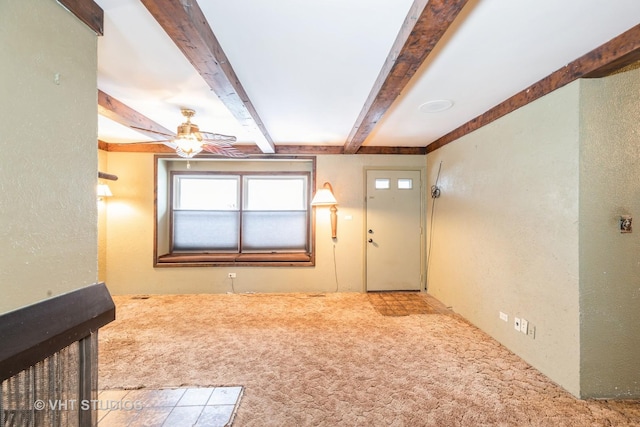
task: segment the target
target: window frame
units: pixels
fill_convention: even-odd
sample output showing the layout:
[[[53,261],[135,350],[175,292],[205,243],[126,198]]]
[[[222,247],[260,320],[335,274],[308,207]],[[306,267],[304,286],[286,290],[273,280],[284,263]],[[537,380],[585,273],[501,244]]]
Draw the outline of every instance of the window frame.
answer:
[[[191,164],[200,161],[214,161],[224,162],[224,168],[218,170],[215,163],[210,168],[195,170],[178,169],[171,166],[186,161],[175,156],[155,155],[154,176],[155,183],[154,212],[154,267],[183,267],[250,266],[272,266],[295,267],[315,265],[315,211],[310,204],[315,187],[316,156],[266,157],[255,157],[239,160],[205,156],[190,160]],[[307,245],[307,250],[270,252],[263,251],[243,252],[240,247],[238,252],[173,251],[173,236],[174,184],[175,175],[185,175],[204,176],[208,175],[239,176],[240,186],[239,193],[240,205],[238,210],[240,217],[239,228],[242,229],[242,214],[245,194],[243,189],[245,177],[274,176],[305,176],[307,184],[305,197]],[[279,170],[277,163],[282,161],[305,162],[300,169],[283,168]],[[160,250],[159,241],[168,241],[168,250]],[[168,217],[167,224],[164,228],[158,221],[161,216]],[[264,168],[246,166],[256,163]],[[165,210],[159,213],[159,205],[164,206]],[[234,161],[239,165],[234,169]],[[161,167],[160,162],[165,162]],[[164,201],[158,199],[164,197]]]
[[[229,212],[237,212],[239,216],[241,214],[242,180],[242,176],[226,172],[205,171],[201,172],[183,171],[170,171],[169,186],[168,212],[169,218],[169,253],[178,255],[180,254],[227,253],[233,253],[219,249],[213,249],[205,251],[199,250],[176,249],[175,236],[175,212],[184,210],[175,208],[178,203],[175,201],[180,197],[179,190],[175,185],[180,177],[198,177],[217,176],[221,178],[232,178],[237,183],[235,204],[239,207],[234,209],[230,209]],[[238,249],[239,251],[241,241],[238,235]],[[238,223],[241,227],[241,221],[238,217]],[[212,210],[202,210],[206,212]],[[198,209],[191,209],[192,211]]]

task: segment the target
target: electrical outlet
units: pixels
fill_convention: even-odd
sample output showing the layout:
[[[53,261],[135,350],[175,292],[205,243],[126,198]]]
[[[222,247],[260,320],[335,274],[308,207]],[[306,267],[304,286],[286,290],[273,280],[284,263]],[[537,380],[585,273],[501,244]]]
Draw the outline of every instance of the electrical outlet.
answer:
[[[506,313],[500,312],[499,313],[499,318],[503,321],[508,322],[508,315]]]
[[[535,339],[536,329],[534,325],[529,325],[528,330],[528,336],[532,338],[533,339]]]
[[[228,278],[232,278],[230,279],[236,278],[236,273],[228,273]]]
[[[514,320],[514,328],[516,331],[520,331],[521,325],[521,319],[517,317],[515,317]]]
[[[526,335],[528,332],[528,322],[525,318],[521,319],[520,331],[524,334]]]

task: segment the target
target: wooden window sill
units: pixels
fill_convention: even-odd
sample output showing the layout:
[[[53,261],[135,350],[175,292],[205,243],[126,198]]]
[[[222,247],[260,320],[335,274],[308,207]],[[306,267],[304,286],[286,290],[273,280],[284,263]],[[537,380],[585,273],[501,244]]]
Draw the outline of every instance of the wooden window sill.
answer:
[[[230,265],[237,266],[311,266],[315,265],[313,257],[307,253],[248,253],[243,254],[227,253],[210,254],[206,253],[192,253],[188,254],[168,254],[159,256],[154,267],[193,267],[216,266],[226,266]]]

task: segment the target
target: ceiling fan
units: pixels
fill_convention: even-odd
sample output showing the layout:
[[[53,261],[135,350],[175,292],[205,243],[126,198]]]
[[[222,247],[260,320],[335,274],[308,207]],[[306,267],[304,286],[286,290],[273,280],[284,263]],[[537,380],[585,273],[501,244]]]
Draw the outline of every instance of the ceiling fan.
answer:
[[[167,137],[167,139],[154,141],[149,143],[162,143],[175,150],[176,154],[182,157],[190,159],[204,150],[211,153],[229,157],[247,157],[247,155],[233,147],[232,143],[236,141],[236,137],[215,133],[200,131],[198,125],[191,122],[191,118],[195,115],[194,109],[182,108],[181,113],[187,120],[178,126],[176,136],[148,129],[131,126],[133,128],[153,133]]]

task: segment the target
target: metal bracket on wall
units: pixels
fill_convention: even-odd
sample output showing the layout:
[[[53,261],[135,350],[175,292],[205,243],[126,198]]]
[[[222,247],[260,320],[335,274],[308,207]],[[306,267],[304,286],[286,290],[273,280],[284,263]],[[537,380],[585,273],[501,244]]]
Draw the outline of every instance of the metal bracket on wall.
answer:
[[[619,224],[620,232],[623,233],[631,233],[632,231],[632,217],[629,215],[622,215],[619,220]]]

